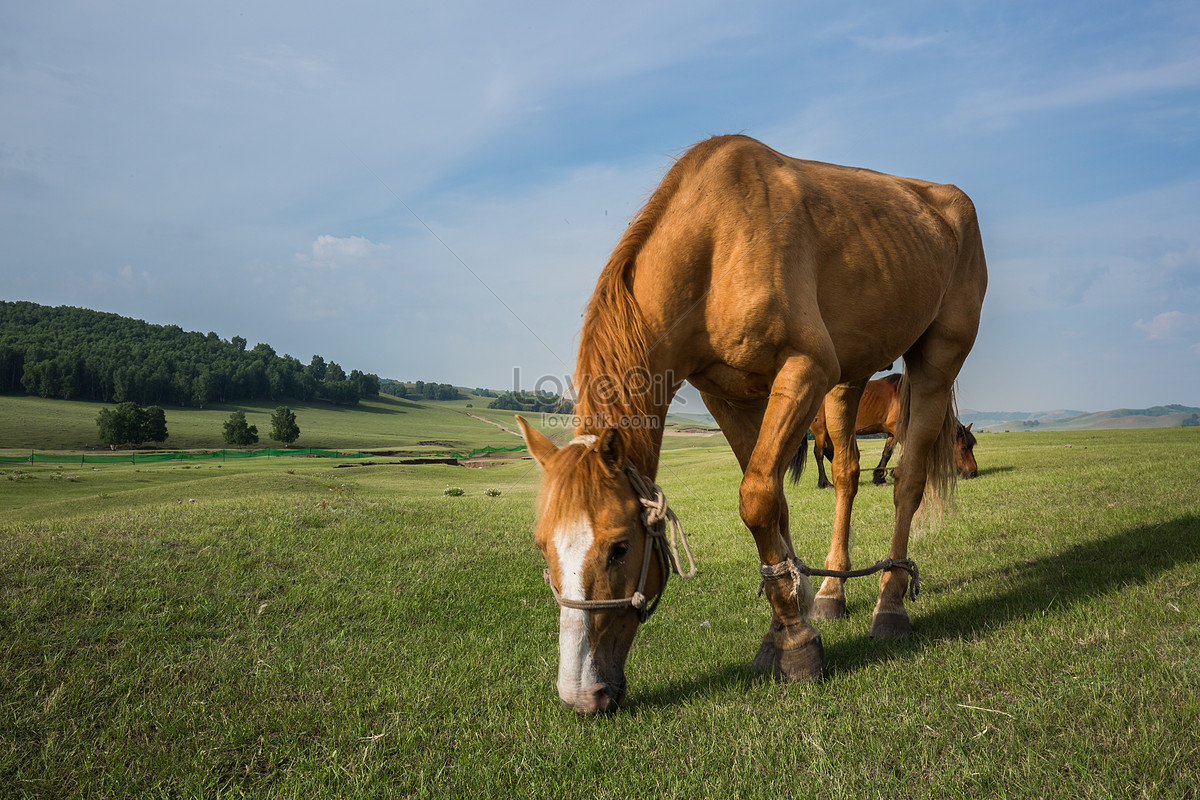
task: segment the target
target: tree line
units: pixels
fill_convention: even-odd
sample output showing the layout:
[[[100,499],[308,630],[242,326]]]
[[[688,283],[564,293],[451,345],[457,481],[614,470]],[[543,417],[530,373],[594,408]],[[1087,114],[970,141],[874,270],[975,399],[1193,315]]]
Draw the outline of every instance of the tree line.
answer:
[[[461,399],[463,396],[456,387],[450,384],[429,382],[420,380],[410,383],[386,379],[381,382],[380,393],[406,399],[440,401]]]
[[[487,408],[531,412],[558,413],[573,413],[573,404],[571,400],[547,391],[535,392],[497,391],[484,388],[475,388],[472,393],[478,397],[490,399]],[[385,379],[381,383],[381,393],[407,399],[418,400],[440,401],[461,399],[465,396],[454,386],[450,384],[420,381],[408,382]]]
[[[502,393],[488,404],[488,408],[530,412],[569,414],[573,413],[574,405],[570,399],[548,392],[515,392],[507,391]]]
[[[28,302],[0,302],[0,392],[111,403],[134,402],[143,406],[168,404],[198,406],[258,399],[311,401],[323,400],[337,404],[355,404],[362,398],[380,394],[379,376],[353,369],[348,375],[340,365],[315,354],[307,365],[289,355],[278,355],[270,345],[260,343],[247,350],[247,340],[237,335],[227,342],[214,333],[185,332],[177,325],[156,325],[114,314],[67,306],[51,307]]]

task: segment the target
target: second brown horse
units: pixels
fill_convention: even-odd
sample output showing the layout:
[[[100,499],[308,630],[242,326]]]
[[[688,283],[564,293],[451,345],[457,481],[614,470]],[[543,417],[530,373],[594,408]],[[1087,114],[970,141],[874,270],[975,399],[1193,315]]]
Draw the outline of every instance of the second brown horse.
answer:
[[[900,415],[901,375],[897,373],[867,383],[858,408],[855,434],[862,435],[885,433],[887,437],[880,462],[873,472],[873,483],[880,486],[886,484],[886,468],[896,444],[896,431]],[[825,424],[824,402],[811,426],[814,437],[813,451],[818,472],[818,488],[829,488],[833,486],[825,472],[823,459],[833,460],[834,449]],[[977,439],[971,431],[971,425],[963,426],[960,421],[957,426],[956,444],[954,449],[955,465],[960,477],[970,479],[978,476],[978,467],[973,451]],[[798,470],[793,468],[792,475],[798,479]]]

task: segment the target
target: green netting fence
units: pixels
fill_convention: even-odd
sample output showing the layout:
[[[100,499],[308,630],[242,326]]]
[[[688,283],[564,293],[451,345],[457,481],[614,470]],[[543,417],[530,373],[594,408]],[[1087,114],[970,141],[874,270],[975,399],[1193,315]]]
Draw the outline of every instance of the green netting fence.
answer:
[[[124,463],[143,464],[175,460],[221,460],[263,457],[314,457],[344,459],[364,459],[374,457],[392,457],[431,459],[465,459],[484,454],[514,452],[525,450],[525,445],[503,448],[487,446],[462,453],[435,453],[413,452],[398,454],[345,453],[314,448],[279,449],[267,448],[249,451],[243,450],[224,450],[197,452],[78,454],[61,454],[32,452],[27,455],[0,456],[0,463],[5,464],[81,464]]]

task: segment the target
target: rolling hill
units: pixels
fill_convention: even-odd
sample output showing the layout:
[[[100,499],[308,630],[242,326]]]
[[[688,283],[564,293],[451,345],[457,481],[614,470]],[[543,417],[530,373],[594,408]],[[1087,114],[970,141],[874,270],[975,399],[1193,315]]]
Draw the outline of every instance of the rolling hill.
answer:
[[[1172,427],[1187,425],[1200,425],[1200,408],[1173,404],[1142,409],[1118,409],[1096,412],[1089,412],[1070,410],[1059,410],[1044,412],[984,412],[966,409],[960,409],[960,419],[965,424],[974,423],[973,430],[977,432],[995,432],[1041,430],[1054,431]]]

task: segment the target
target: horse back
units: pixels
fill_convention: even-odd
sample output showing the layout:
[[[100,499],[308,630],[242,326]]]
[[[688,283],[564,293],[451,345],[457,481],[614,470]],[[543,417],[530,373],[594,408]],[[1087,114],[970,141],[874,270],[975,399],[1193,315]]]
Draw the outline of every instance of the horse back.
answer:
[[[730,398],[764,398],[784,353],[808,353],[837,384],[866,378],[904,355],[936,320],[973,341],[986,278],[983,270],[963,266],[964,256],[983,265],[973,204],[957,187],[786,156],[747,136],[725,136],[701,142],[682,156],[633,223],[618,248],[625,278],[646,318],[649,353],[712,395]],[[957,308],[944,318],[947,304]]]

